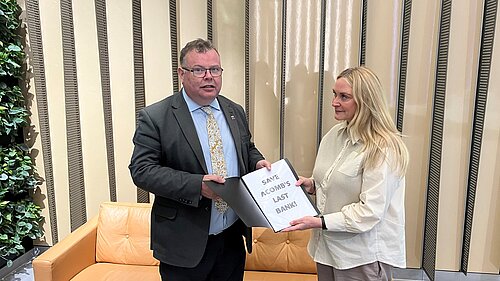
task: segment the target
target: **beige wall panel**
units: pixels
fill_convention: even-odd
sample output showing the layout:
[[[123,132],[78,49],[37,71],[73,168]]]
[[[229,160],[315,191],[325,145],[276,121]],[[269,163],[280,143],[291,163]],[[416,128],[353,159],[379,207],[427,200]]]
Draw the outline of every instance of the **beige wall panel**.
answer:
[[[37,176],[42,179],[45,179],[45,170],[41,139],[40,137],[40,128],[38,114],[38,106],[34,97],[29,110],[33,113],[30,117],[31,126],[33,126],[33,130],[30,134],[38,136],[30,140],[29,146],[31,150],[31,156],[34,160]],[[34,241],[34,245],[53,245],[53,239],[51,229],[52,225],[50,219],[48,196],[46,181],[42,180],[41,183],[35,191],[33,198],[36,204],[41,207],[41,215],[44,219],[41,225],[44,235],[40,238]],[[29,94],[36,95],[34,87],[29,90]],[[34,85],[34,79],[32,78],[29,82],[30,85]]]
[[[287,16],[287,41],[285,90],[286,98],[285,102],[284,141],[284,156],[290,160],[299,175],[311,176],[316,154],[317,110],[318,88],[319,53],[321,13],[321,2],[312,0],[306,1],[288,1]]]
[[[179,34],[179,40],[178,45],[179,57],[180,59],[180,52],[186,43],[195,39],[200,38],[207,39],[207,1],[203,0],[184,0],[180,1],[177,1],[178,21],[177,19]]]
[[[59,2],[47,1],[40,1],[40,13],[41,29],[43,41],[46,77],[47,100],[50,120],[49,120],[52,154],[56,208],[59,240],[65,237],[71,231],[70,218],[68,172],[66,132],[65,101],[62,46],[61,35],[61,22]]]
[[[161,0],[151,0],[149,1],[141,1],[142,7],[142,31],[143,35],[145,88],[146,98],[146,106],[160,100],[173,93],[173,88],[170,35],[169,1]]]
[[[38,105],[36,101],[36,94],[35,87],[33,86],[28,91],[29,95],[33,95],[33,99],[31,101],[31,105],[29,109],[32,114],[30,117],[31,126],[33,126],[29,133],[32,137],[28,144],[31,150],[31,156],[33,159],[35,164],[37,176],[42,179],[41,183],[34,193],[34,200],[37,205],[41,207],[41,214],[44,219],[42,225],[44,236],[33,243],[36,245],[53,245],[53,239],[51,230],[51,226],[47,187],[45,180],[45,170],[41,139],[40,134],[40,126],[38,113]],[[29,80],[29,85],[34,85],[34,77]]]
[[[469,271],[474,272],[484,272],[496,274],[500,271],[500,155],[500,128],[499,124],[500,116],[500,81],[495,78],[500,77],[500,18],[497,14],[497,19],[490,77],[485,116],[480,160],[475,203],[471,243],[469,261]]]
[[[409,165],[406,176],[406,235],[407,267],[412,268],[420,268],[422,257],[424,222],[430,140],[430,125],[432,121],[432,108],[435,80],[435,71],[438,27],[440,6],[438,1],[412,1],[411,27],[409,43],[407,78],[403,131],[405,142],[409,150],[410,156]]]
[[[107,19],[108,27],[110,75],[110,81],[113,115],[113,129],[115,156],[116,179],[117,193],[117,201],[130,202],[137,202],[137,190],[131,179],[128,167],[133,148],[132,138],[135,130],[135,108],[134,85],[133,54],[132,13],[132,6],[131,1],[115,0],[107,0]]]
[[[404,1],[396,0],[390,1],[379,1],[369,2],[368,7],[367,25],[366,46],[366,66],[370,67],[378,76],[386,94],[386,99],[394,120],[395,118],[395,110],[397,103],[397,98],[399,82],[399,74],[400,54],[402,3]]]
[[[359,65],[359,50],[361,27],[361,0],[353,1],[326,1],[325,51],[324,82],[322,114],[322,134],[325,134],[337,123],[334,118],[334,112],[332,106],[332,102],[333,94],[332,89],[338,74],[346,68]]]
[[[90,218],[97,214],[101,202],[110,200],[108,167],[107,159],[101,86],[101,82],[99,60],[99,52],[97,43],[96,20],[94,5],[93,1],[75,1],[73,4],[73,12],[75,35],[76,63],[77,68],[79,99],[80,104],[83,164],[84,176],[87,217]]]
[[[223,79],[223,87],[220,94],[225,96],[244,107],[245,107],[245,6],[243,1],[225,0],[219,1],[214,1],[213,18],[213,39],[214,43],[218,49],[221,57],[221,63],[224,70]]]
[[[28,85],[30,85],[27,90],[31,103],[28,108],[31,113],[30,120],[31,127],[27,133],[29,138],[27,144],[31,150],[31,156],[35,163],[36,173],[41,179],[45,179],[44,161],[40,133],[40,123],[38,113],[38,104],[37,104],[35,87],[33,74],[28,80]],[[41,211],[41,215],[45,218],[41,225],[45,235],[33,243],[36,245],[52,245],[51,222],[50,224],[46,181],[42,180],[41,183],[35,191],[34,198],[35,203],[42,208]],[[26,2],[23,0],[19,0],[18,2],[23,11],[27,11],[26,10]],[[27,21],[26,16],[26,12],[24,12],[20,17],[25,25]],[[29,40],[29,36],[26,36],[26,47],[31,48],[31,44]],[[33,63],[28,56],[28,65],[32,66]],[[31,54],[28,55],[32,57]]]
[[[482,2],[461,0],[453,2],[452,10],[449,47],[449,62],[447,78],[442,151],[441,176],[438,223],[436,258],[436,268],[446,270],[460,270],[461,247],[463,236],[464,206],[466,190],[470,148],[470,141],[474,96],[476,84],[478,61],[478,49],[480,42],[481,7]]]
[[[281,3],[269,0],[259,0],[250,2],[250,58],[251,66],[250,71],[251,75],[250,88],[250,126],[253,133],[254,141],[258,148],[269,161],[273,162],[279,160],[280,156],[280,92],[281,78],[280,73],[281,59]]]

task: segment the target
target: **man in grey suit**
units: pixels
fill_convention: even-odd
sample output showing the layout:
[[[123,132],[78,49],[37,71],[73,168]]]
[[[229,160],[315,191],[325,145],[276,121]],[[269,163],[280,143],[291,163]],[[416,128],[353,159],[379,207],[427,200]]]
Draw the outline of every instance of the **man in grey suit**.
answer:
[[[205,107],[209,107],[216,121],[222,142],[224,171],[226,177],[240,176],[260,168],[271,168],[271,163],[265,159],[252,142],[246,116],[242,107],[219,94],[222,84],[222,71],[219,53],[209,41],[198,39],[188,43],[181,51],[178,73],[184,88],[179,92],[145,108],[139,112],[138,125],[133,140],[135,146],[129,167],[134,183],[139,187],[155,195],[151,218],[151,245],[154,255],[160,262],[160,272],[162,280],[187,281],[231,281],[242,280],[246,255],[242,235],[246,235],[247,249],[251,251],[251,229],[245,226],[232,209],[221,209],[214,203],[221,199],[204,182],[211,181],[221,183],[225,181],[223,176],[214,174],[215,166],[211,159],[213,153],[209,144],[210,134],[206,127],[209,117]]]

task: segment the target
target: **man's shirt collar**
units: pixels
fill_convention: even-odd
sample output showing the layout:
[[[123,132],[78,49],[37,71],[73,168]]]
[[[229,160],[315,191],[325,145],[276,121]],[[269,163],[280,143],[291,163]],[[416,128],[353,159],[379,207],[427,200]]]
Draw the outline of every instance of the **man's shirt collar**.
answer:
[[[202,107],[189,97],[186,93],[183,87],[182,89],[182,93],[183,97],[187,104],[189,111],[192,112]],[[220,110],[220,106],[218,102],[217,97],[210,105],[211,108],[218,110]]]

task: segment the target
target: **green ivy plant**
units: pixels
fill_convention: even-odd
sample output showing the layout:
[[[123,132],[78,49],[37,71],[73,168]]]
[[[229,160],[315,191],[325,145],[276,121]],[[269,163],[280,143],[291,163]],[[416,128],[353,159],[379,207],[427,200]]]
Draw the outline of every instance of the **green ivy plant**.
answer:
[[[20,35],[21,25],[19,18],[21,10],[16,0],[0,0],[0,7],[0,152],[0,259],[7,260],[7,267],[12,265],[12,258],[24,253],[23,240],[39,238],[43,235],[41,225],[42,219],[40,207],[33,202],[33,194],[39,183],[37,179],[34,163],[30,156],[29,147],[23,143],[23,128],[29,126],[29,112],[26,106],[25,96],[20,87],[25,79],[25,59],[23,39]]]
[[[17,132],[22,128],[28,125],[27,119],[29,115],[27,110],[23,104],[24,98],[22,94],[21,90],[19,86],[8,87],[6,83],[0,81],[0,101],[3,101],[0,105],[0,135],[10,136],[11,138],[15,138],[17,136]]]
[[[16,202],[8,201],[1,201],[0,204],[0,227],[2,231],[0,234],[0,252],[3,258],[14,256],[24,253],[24,248],[22,245],[22,240],[26,238],[35,239],[41,237],[43,234],[40,226],[42,219],[40,215],[41,211],[40,207],[27,198]],[[8,266],[12,265],[12,261],[7,258],[7,264]]]
[[[27,154],[29,150],[26,145],[23,144],[9,147],[5,147],[0,150],[0,197],[8,192],[13,196],[25,195],[24,193],[30,192],[35,189],[38,184],[38,182],[33,173],[33,165],[31,157]]]
[[[42,218],[40,207],[35,204],[32,199],[33,192],[39,183],[36,177],[32,160],[28,154],[29,150],[25,144],[20,144],[4,147],[0,147],[0,246],[0,257],[7,261],[8,266],[12,265],[11,257],[17,256],[25,252],[22,242],[26,238],[35,239],[43,236],[41,225]]]

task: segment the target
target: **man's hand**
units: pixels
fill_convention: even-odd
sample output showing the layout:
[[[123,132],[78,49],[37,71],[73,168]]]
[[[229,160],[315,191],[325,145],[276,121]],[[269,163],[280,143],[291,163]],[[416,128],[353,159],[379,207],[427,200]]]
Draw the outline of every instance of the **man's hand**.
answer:
[[[204,175],[201,188],[201,195],[207,198],[214,200],[219,198],[219,196],[204,183],[207,181],[211,181],[223,184],[225,182],[225,178],[221,176],[217,175]]]
[[[265,167],[269,170],[271,170],[271,163],[269,161],[265,160],[261,160],[256,163],[256,168],[257,170],[262,168]]]

